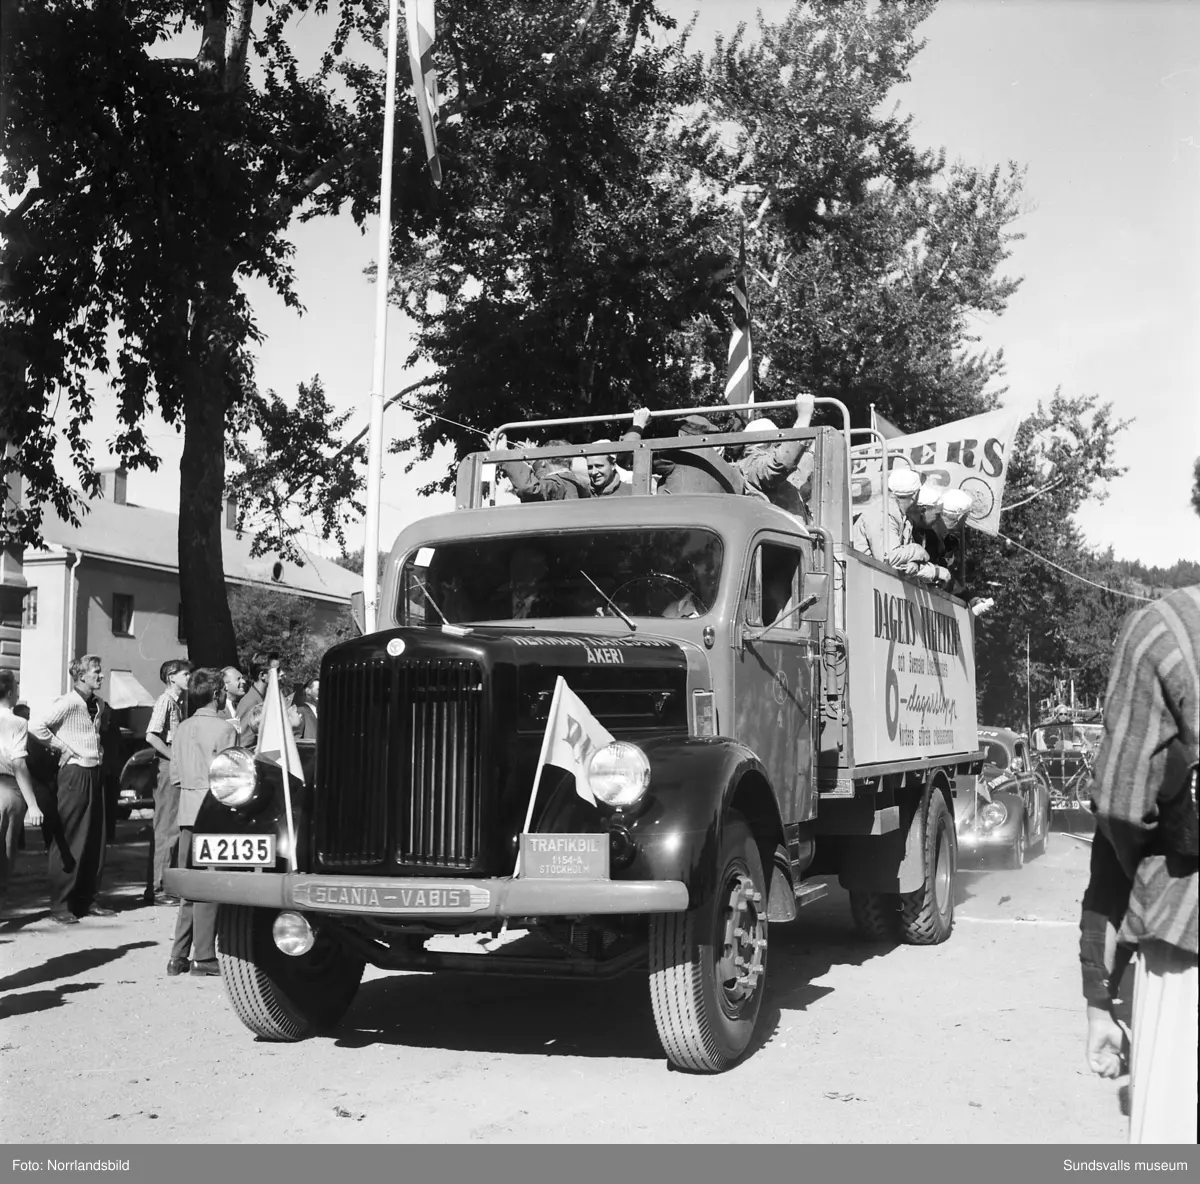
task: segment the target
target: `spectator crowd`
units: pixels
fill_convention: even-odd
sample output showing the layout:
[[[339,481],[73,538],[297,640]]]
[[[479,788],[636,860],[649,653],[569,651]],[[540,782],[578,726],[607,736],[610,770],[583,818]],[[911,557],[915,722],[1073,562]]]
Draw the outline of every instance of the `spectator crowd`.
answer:
[[[101,657],[87,653],[69,663],[70,690],[45,705],[21,702],[15,673],[0,669],[0,913],[2,917],[18,852],[25,846],[26,829],[40,828],[46,859],[46,889],[51,921],[60,926],[76,926],[83,918],[112,916],[116,911],[101,902],[107,848],[114,840],[119,791],[125,764],[126,739],[108,703],[100,696],[104,675]],[[279,666],[279,657],[269,654],[250,663],[249,679],[236,667],[194,669],[186,659],[170,659],[159,668],[164,689],[154,704],[144,741],[154,755],[153,820],[146,861],[144,904],[179,908],[178,930],[167,973],[217,974],[213,938],[215,906],[193,905],[164,892],[164,874],[168,867],[187,865],[192,825],[208,784],[208,763],[223,747],[256,747],[270,671]],[[298,739],[315,741],[320,681],[314,677],[297,688],[288,709],[288,721]]]

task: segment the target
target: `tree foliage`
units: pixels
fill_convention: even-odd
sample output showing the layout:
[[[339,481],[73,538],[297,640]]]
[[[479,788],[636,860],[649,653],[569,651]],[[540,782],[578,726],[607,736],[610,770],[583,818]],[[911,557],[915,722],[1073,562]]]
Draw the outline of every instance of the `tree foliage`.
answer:
[[[275,405],[256,396],[250,350],[261,340],[242,282],[257,277],[295,306],[287,228],[303,203],[334,178],[343,180],[306,213],[338,209],[355,177],[364,196],[378,137],[364,134],[373,114],[354,111],[346,96],[346,44],[355,33],[378,47],[377,4],[338,0],[330,44],[314,73],[303,75],[288,38],[297,18],[330,10],[332,0],[277,0],[268,7],[249,0],[132,0],[119,4],[72,0],[25,1],[7,23],[4,189],[16,202],[3,215],[6,314],[0,347],[11,397],[0,406],[0,428],[18,444],[12,463],[25,478],[25,508],[4,520],[5,536],[36,543],[44,504],[74,522],[83,503],[54,463],[58,399],[68,403],[66,435],[84,498],[98,495],[98,479],[86,436],[100,383],[115,394],[121,426],[112,448],[128,467],[158,467],[145,427],[151,409],[185,432],[180,491],[179,563],[183,616],[193,660],[218,664],[233,659],[234,635],[224,589],[220,530],[227,428],[243,428],[257,412],[269,434]],[[191,58],[169,56],[184,39],[195,49]],[[361,195],[352,210],[361,219],[370,203]]]
[[[972,531],[969,539],[977,565],[973,591],[993,598],[996,606],[977,621],[977,663],[980,721],[1024,726],[1026,715],[1026,638],[1028,634],[1030,662],[1029,695],[1035,715],[1038,701],[1051,693],[1056,678],[1074,677],[1078,694],[1090,697],[1104,694],[1113,644],[1126,613],[1137,606],[1140,593],[1109,556],[1095,555],[1086,545],[1071,516],[1086,500],[1104,500],[1107,485],[1123,472],[1113,461],[1114,442],[1126,423],[1114,419],[1111,407],[1094,396],[1067,397],[1058,392],[1022,423],[1009,469],[1000,538],[992,539]],[[1053,458],[1058,467],[1049,486],[1038,475],[1032,439],[1055,425],[1067,430],[1075,444],[1056,446]]]
[[[435,385],[420,398],[430,413],[486,430],[506,420],[721,401],[740,228],[746,224],[759,397],[786,397],[802,387],[841,398],[861,425],[871,402],[909,429],[986,409],[1002,359],[975,352],[970,317],[1001,312],[1017,281],[999,276],[1018,212],[1021,177],[1015,167],[980,172],[914,146],[909,120],[877,113],[921,46],[915,31],[933,4],[807,3],[748,43],[742,30],[707,59],[690,51],[686,37],[668,37],[652,5],[592,4],[582,20],[567,19],[576,9],[530,3],[446,8],[445,66],[471,102],[461,124],[449,130],[447,189],[425,235],[397,245],[397,297],[421,325],[417,350],[437,366]],[[410,442],[424,459],[444,440],[461,452],[478,447],[478,435],[432,418]],[[542,19],[508,21],[512,9]]]
[[[348,608],[333,629],[317,629],[313,605],[299,596],[259,586],[241,586],[232,590],[229,599],[237,646],[237,665],[248,675],[253,662],[274,653],[280,657],[281,678],[289,688],[300,686],[319,673],[320,663],[325,651],[337,642],[355,634]]]

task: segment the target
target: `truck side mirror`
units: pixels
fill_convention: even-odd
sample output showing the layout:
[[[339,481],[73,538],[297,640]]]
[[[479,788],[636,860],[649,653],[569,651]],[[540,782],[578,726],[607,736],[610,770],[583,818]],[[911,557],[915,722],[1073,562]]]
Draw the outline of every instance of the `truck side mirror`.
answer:
[[[801,588],[801,604],[811,600],[811,604],[800,613],[803,621],[824,622],[828,620],[828,573],[820,572],[806,571],[802,573]]]
[[[359,590],[350,594],[350,608],[353,621],[360,635],[365,634],[365,591]]]

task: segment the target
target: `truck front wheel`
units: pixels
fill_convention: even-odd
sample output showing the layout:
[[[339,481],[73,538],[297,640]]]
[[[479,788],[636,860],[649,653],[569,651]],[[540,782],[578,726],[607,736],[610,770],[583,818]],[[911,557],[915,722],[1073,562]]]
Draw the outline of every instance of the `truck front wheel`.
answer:
[[[767,962],[767,895],[760,855],[748,825],[739,815],[732,815],[725,824],[715,888],[710,897],[685,912],[650,916],[649,953],[651,1001],[660,1040],[670,1061],[681,1068],[705,1072],[723,1072],[741,1057],[751,1041],[765,989]]]
[[[365,961],[346,952],[335,939],[318,929],[314,946],[307,954],[295,958],[280,952],[272,937],[274,914],[271,910],[223,904],[218,914],[217,951],[219,965],[233,1009],[244,1025],[257,1035],[271,1041],[294,1042],[338,1024],[350,1006],[365,970]]]
[[[922,886],[915,891],[899,894],[899,920],[902,939],[909,944],[922,945],[940,944],[950,937],[954,921],[953,881],[955,868],[956,842],[952,816],[941,792],[935,786],[927,795],[922,805],[923,814],[921,831],[924,843],[924,876]]]

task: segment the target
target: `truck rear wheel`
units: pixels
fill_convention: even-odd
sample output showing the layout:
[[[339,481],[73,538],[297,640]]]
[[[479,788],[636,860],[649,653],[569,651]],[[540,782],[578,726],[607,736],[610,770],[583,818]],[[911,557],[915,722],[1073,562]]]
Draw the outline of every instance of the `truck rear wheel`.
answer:
[[[271,934],[275,913],[270,910],[237,905],[222,905],[218,914],[217,951],[219,965],[233,1009],[244,1025],[257,1035],[271,1041],[294,1042],[338,1024],[350,1006],[364,973],[365,961],[346,952],[335,939],[318,929],[313,949],[299,958],[286,955],[277,948]]]
[[[863,937],[873,941],[896,941],[899,934],[899,898],[897,894],[862,891],[851,891],[849,895],[852,915],[855,925]]]
[[[725,825],[715,889],[710,897],[686,912],[651,915],[649,950],[651,1002],[660,1040],[670,1061],[681,1068],[706,1072],[722,1072],[739,1059],[750,1043],[764,994],[767,964],[767,893],[759,851],[745,820],[733,814]]]
[[[902,938],[907,944],[924,945],[938,944],[948,939],[953,928],[954,918],[953,883],[956,859],[956,842],[952,816],[940,791],[934,788],[923,802],[922,832],[924,841],[924,882],[920,889],[899,895],[899,925]]]

